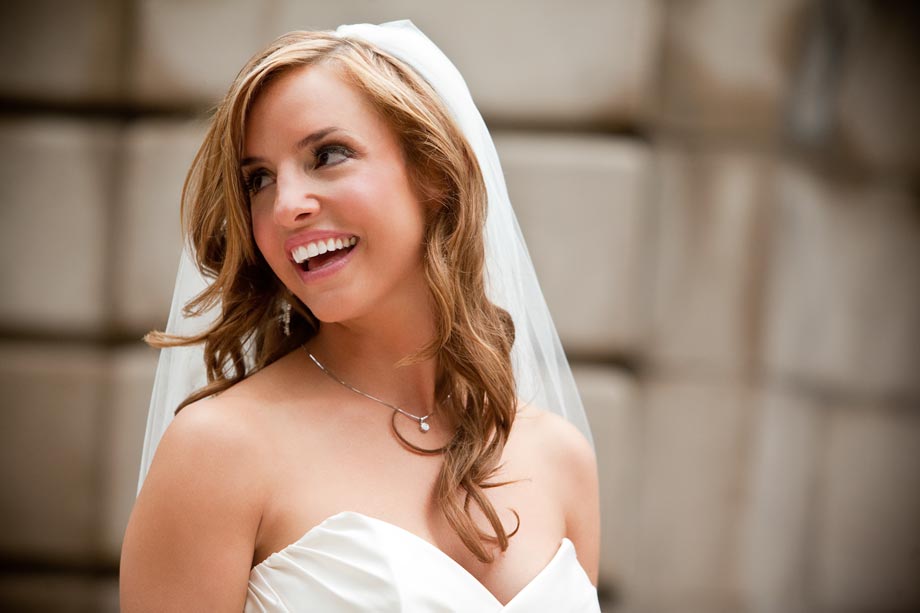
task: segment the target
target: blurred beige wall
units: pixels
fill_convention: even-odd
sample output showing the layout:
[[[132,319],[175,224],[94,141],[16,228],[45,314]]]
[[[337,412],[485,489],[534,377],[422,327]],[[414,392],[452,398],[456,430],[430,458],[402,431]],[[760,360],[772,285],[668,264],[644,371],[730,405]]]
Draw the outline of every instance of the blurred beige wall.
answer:
[[[916,70],[920,11],[910,2],[775,0],[371,1],[33,0],[0,4],[0,441],[0,610],[9,611],[116,611],[119,546],[133,500],[155,355],[138,338],[165,323],[180,246],[177,203],[185,171],[203,134],[206,115],[248,56],[284,31],[410,18],[444,49],[464,74],[495,136],[515,206],[590,414],[599,461],[603,510],[601,589],[605,612],[803,612],[912,611],[920,608],[920,111]]]

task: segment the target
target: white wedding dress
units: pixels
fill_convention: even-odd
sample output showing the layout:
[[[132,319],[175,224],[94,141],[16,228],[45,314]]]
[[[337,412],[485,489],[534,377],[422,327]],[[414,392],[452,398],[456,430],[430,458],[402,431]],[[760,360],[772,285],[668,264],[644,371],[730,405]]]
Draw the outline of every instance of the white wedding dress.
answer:
[[[244,613],[314,612],[329,613],[358,612],[406,612],[537,613],[600,612],[597,592],[577,559],[573,543],[565,537],[552,559],[523,589],[504,605],[463,567],[430,542],[396,525],[355,512],[345,511],[332,516],[310,530],[296,542],[271,555],[251,570]]]

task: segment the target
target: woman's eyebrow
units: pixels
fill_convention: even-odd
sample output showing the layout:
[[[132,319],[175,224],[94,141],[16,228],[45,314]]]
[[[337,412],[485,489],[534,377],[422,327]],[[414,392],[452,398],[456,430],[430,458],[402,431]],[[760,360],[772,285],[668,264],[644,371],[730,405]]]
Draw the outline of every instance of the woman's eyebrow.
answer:
[[[340,127],[330,126],[316,131],[306,136],[296,143],[296,147],[299,151],[303,149],[333,133],[344,130]],[[254,164],[264,162],[264,159],[256,156],[243,158],[240,163],[240,166],[243,167]]]
[[[330,127],[324,128],[306,136],[297,143],[297,149],[299,150],[307,147],[315,142],[320,140],[329,135],[338,131],[342,131],[342,129],[331,125]]]

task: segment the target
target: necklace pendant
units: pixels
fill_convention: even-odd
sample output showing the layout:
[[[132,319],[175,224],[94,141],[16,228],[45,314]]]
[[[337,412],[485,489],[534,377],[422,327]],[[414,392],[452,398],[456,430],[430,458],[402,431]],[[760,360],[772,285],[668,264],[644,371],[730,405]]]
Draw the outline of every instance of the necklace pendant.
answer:
[[[430,428],[430,426],[426,421],[420,420],[419,423],[420,430],[424,433],[428,432]]]

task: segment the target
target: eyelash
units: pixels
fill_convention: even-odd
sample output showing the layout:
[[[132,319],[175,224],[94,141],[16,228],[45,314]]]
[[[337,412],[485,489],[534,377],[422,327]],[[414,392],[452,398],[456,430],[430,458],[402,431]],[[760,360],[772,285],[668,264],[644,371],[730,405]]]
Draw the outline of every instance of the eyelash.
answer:
[[[321,168],[327,166],[336,166],[344,161],[354,156],[354,152],[349,148],[340,144],[325,144],[314,149],[312,153],[313,159],[317,161],[324,155],[336,153],[342,155],[344,159],[331,164],[327,162],[322,164],[315,164],[313,168]],[[269,173],[264,169],[257,169],[250,172],[244,172],[242,179],[246,192],[251,196],[261,191],[262,187],[257,187],[257,182]]]
[[[261,187],[256,187],[256,184],[262,177],[267,175],[267,173],[264,169],[261,169],[250,172],[243,173],[243,182],[246,193],[252,196],[262,189]]]
[[[314,159],[318,160],[321,155],[329,153],[340,153],[347,159],[353,157],[353,152],[349,148],[341,144],[329,144],[318,147],[313,153]],[[336,165],[342,162],[338,162],[331,165]],[[327,162],[324,166],[329,164]]]

